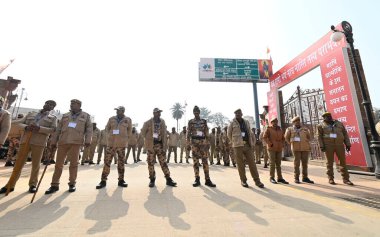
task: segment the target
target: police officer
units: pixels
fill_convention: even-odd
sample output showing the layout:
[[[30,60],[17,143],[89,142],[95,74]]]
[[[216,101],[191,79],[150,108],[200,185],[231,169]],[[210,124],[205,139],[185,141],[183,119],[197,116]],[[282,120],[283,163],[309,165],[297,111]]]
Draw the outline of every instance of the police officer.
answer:
[[[135,163],[137,163],[138,162],[136,156],[136,151],[137,143],[139,135],[135,127],[132,128],[132,133],[130,137],[128,139],[128,145],[126,157],[125,162],[126,165],[128,160],[130,152],[132,149],[132,154],[134,162]]]
[[[171,162],[170,161],[171,152],[173,151],[174,153],[174,159],[176,164],[177,162],[177,148],[179,141],[179,135],[176,131],[175,127],[173,127],[171,132],[168,137],[168,154],[167,163]]]
[[[193,165],[195,176],[195,181],[192,186],[195,187],[200,186],[199,165],[199,159],[201,159],[205,176],[205,185],[211,187],[217,187],[211,180],[209,174],[208,155],[209,145],[208,141],[209,131],[206,120],[200,118],[200,110],[198,106],[193,107],[193,113],[195,117],[188,122],[187,131],[187,149],[192,151],[193,161]]]
[[[274,117],[271,121],[271,126],[270,126],[266,129],[264,133],[263,138],[267,144],[268,154],[269,152],[270,164],[270,179],[271,183],[276,184],[279,182],[285,184],[290,184],[283,178],[281,169],[282,151],[284,143],[284,135],[282,130],[278,125],[278,119]],[[274,178],[275,169],[277,172],[277,182]]]
[[[299,178],[300,174],[300,163],[302,163],[302,182],[310,183],[313,184],[314,182],[308,178],[308,160],[311,148],[310,145],[310,139],[311,137],[309,129],[306,127],[301,125],[300,117],[298,115],[292,119],[293,126],[287,128],[285,134],[285,141],[291,145],[291,149],[294,157],[294,179],[295,183],[299,184],[300,182]]]
[[[59,190],[59,183],[63,168],[66,156],[70,162],[69,171],[69,192],[76,192],[76,186],[75,188],[78,168],[78,160],[80,149],[83,144],[87,147],[90,145],[92,137],[92,125],[90,115],[81,109],[82,102],[76,99],[72,99],[70,106],[70,112],[64,114],[58,125],[57,129],[52,138],[51,145],[53,149],[58,145],[56,162],[51,184],[51,187],[44,194],[51,194]]]
[[[213,160],[215,155],[216,143],[216,132],[215,128],[212,128],[211,130],[211,134],[209,135],[210,149],[210,158],[209,156],[210,165],[213,165],[214,164]]]
[[[96,164],[93,162],[95,151],[100,139],[100,130],[97,128],[96,123],[92,123],[93,127],[93,132],[92,139],[91,143],[89,147],[84,148],[81,164],[82,165],[87,162],[90,164],[88,165]]]
[[[118,174],[118,187],[127,187],[128,185],[124,179],[125,165],[124,167],[125,151],[128,143],[128,139],[132,133],[132,122],[130,118],[125,115],[125,106],[120,106],[115,108],[116,112],[116,116],[112,116],[108,121],[105,129],[108,135],[108,140],[101,179],[101,181],[96,187],[96,189],[100,189],[106,187],[106,181],[110,172],[110,166],[113,158],[117,153],[118,160],[117,164]]]
[[[245,173],[245,169],[244,158],[249,167],[251,175],[256,185],[261,188],[264,188],[264,184],[260,180],[259,175],[256,164],[254,160],[253,150],[254,144],[252,133],[250,126],[248,121],[242,118],[242,113],[241,109],[237,109],[234,113],[235,113],[235,117],[230,124],[227,131],[227,135],[232,144],[234,152],[240,178],[242,186],[248,188],[247,179]]]
[[[32,133],[28,145],[27,143],[27,133],[24,133],[21,138],[20,145],[20,150],[28,149],[22,154],[18,152],[14,170],[13,168],[12,176],[14,176],[13,182],[9,183],[10,191],[13,191],[16,183],[20,176],[23,167],[27,159],[28,152],[31,151],[32,162],[32,166],[31,173],[29,181],[29,193],[35,193],[38,180],[38,176],[42,157],[45,145],[46,145],[49,135],[54,132],[57,126],[57,120],[56,116],[50,114],[50,111],[54,109],[56,105],[56,102],[52,100],[47,100],[42,109],[38,112],[30,112],[16,125],[21,129]],[[6,193],[8,184],[1,189],[0,193]]]
[[[180,144],[181,148],[180,155],[180,162],[178,163],[182,163],[183,153],[185,150],[185,155],[186,163],[190,163],[189,162],[188,160],[190,156],[189,155],[190,152],[186,149],[186,131],[187,129],[185,125],[183,128],[183,129],[180,134]]]
[[[175,187],[178,184],[172,180],[170,176],[170,172],[166,160],[166,155],[167,137],[165,121],[160,118],[162,110],[154,107],[153,113],[153,117],[144,123],[141,133],[145,140],[145,144],[147,151],[147,158],[150,182],[149,183],[149,187],[153,188],[155,185],[156,174],[154,168],[155,160],[157,156],[162,170],[165,176],[166,180],[166,185]]]
[[[333,120],[331,113],[327,112],[322,115],[323,122],[317,126],[318,135],[318,139],[321,151],[325,153],[327,161],[327,173],[329,180],[329,184],[335,185],[334,176],[333,166],[334,158],[334,154],[336,154],[338,158],[339,162],[339,169],[343,179],[343,183],[349,185],[353,185],[353,183],[349,180],[349,176],[346,165],[345,150],[349,153],[351,146],[350,141],[345,127],[342,123],[337,120]]]

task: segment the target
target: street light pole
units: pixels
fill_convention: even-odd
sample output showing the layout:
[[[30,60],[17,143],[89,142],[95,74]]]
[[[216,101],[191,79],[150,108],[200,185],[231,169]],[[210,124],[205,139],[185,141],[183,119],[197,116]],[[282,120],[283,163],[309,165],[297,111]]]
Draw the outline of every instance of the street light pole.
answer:
[[[370,147],[374,149],[376,159],[375,174],[376,178],[380,179],[380,145],[379,136],[376,130],[375,125],[373,114],[371,108],[371,103],[368,97],[361,74],[359,71],[359,67],[355,55],[355,49],[353,43],[354,42],[352,30],[352,26],[347,21],[343,21],[342,24],[343,31],[335,30],[335,26],[331,26],[331,30],[334,31],[335,36],[332,37],[332,40],[339,41],[344,34],[346,40],[350,47],[351,52],[353,57],[354,64],[354,68],[356,73],[359,85],[363,100],[362,103],[364,107],[366,115],[368,119],[372,138],[371,142],[370,140],[371,145]]]
[[[25,88],[22,88],[21,94],[18,107],[16,113],[16,118],[17,118],[20,106],[21,102],[23,98],[23,95]]]

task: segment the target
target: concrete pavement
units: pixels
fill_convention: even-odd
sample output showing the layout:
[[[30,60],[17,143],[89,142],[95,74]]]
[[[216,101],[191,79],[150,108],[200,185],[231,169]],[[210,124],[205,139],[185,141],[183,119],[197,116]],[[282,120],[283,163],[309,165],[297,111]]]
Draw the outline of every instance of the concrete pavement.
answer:
[[[54,165],[49,166],[39,191],[33,204],[29,204],[32,197],[27,191],[30,167],[30,163],[25,166],[22,176],[18,182],[15,191],[6,196],[0,195],[0,236],[143,236],[302,236],[380,236],[380,181],[371,176],[351,175],[351,179],[356,185],[352,187],[343,184],[340,175],[336,171],[336,187],[328,184],[324,167],[310,166],[310,177],[317,184],[294,184],[292,162],[283,162],[283,175],[291,185],[273,184],[269,183],[269,171],[258,165],[261,178],[266,188],[258,189],[250,177],[248,183],[252,186],[248,189],[241,187],[237,168],[212,165],[210,171],[212,181],[217,184],[217,188],[210,188],[204,185],[203,169],[201,169],[202,186],[196,189],[191,185],[194,180],[192,164],[169,164],[172,177],[179,185],[175,188],[166,186],[163,174],[158,164],[156,166],[157,179],[155,188],[148,188],[148,171],[146,162],[126,165],[125,177],[129,186],[123,189],[117,186],[117,167],[113,164],[106,189],[96,190],[95,186],[99,183],[103,166],[79,166],[77,192],[67,193],[68,169],[66,165],[61,180],[60,190],[51,196],[43,193],[50,185]],[[12,170],[0,162],[0,185],[4,186]]]

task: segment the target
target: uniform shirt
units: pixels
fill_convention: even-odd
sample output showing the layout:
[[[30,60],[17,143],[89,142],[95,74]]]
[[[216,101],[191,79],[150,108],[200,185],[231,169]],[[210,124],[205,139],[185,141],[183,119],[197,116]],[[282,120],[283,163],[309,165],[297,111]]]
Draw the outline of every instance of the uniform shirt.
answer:
[[[232,144],[232,147],[243,147],[246,143],[247,145],[248,142],[249,146],[253,147],[255,143],[253,142],[252,137],[252,132],[248,121],[244,119],[242,119],[242,123],[244,123],[244,126],[243,126],[238,122],[236,118],[234,118],[228,127],[227,134]],[[242,129],[241,131],[242,127],[244,127],[246,130],[245,134],[243,134]],[[247,137],[247,141],[244,140],[244,137]]]
[[[282,151],[285,139],[284,136],[282,129],[278,126],[274,127],[273,126],[269,126],[265,131],[263,136],[263,140],[267,143],[267,149],[270,151],[280,152]]]
[[[100,133],[99,144],[105,146],[107,145],[107,133],[104,129],[100,131]]]
[[[294,126],[287,128],[285,134],[285,141],[289,144],[291,144],[291,147],[292,151],[310,151],[311,149],[310,144],[310,140],[311,136],[309,131],[306,127],[302,127],[298,128]]]
[[[98,144],[99,142],[101,137],[101,133],[99,129],[98,128],[94,128],[96,129],[93,129],[92,142],[90,143],[94,144]]]
[[[50,134],[51,134],[56,131],[57,125],[57,118],[54,114],[53,116],[49,111],[42,112],[42,111],[39,112],[31,112],[27,114],[24,118],[19,121],[21,122],[17,124],[18,127],[23,130],[29,125],[33,123],[38,124],[36,125],[41,127],[40,128],[38,132],[32,132],[32,136],[31,136],[29,144],[40,146],[46,146],[46,144]],[[22,136],[21,139],[20,144],[25,144],[26,142],[26,136]]]
[[[168,145],[171,146],[177,146],[179,142],[179,134],[175,132],[176,133],[171,133],[169,134]]]
[[[209,138],[210,143],[212,147],[215,147],[216,143],[216,134],[214,133],[210,133]]]
[[[186,138],[187,140],[186,135],[186,131],[182,131],[180,134],[180,141],[181,147],[185,146],[186,144]]]
[[[188,122],[187,133],[187,141],[189,142],[193,140],[202,140],[208,138],[208,130],[207,121],[204,119],[194,119],[196,118],[192,119]]]
[[[163,145],[163,149],[166,150],[167,143],[166,139],[166,125],[164,120],[160,118],[159,117],[159,121],[153,122],[154,118],[150,119],[144,123],[143,127],[141,130],[140,134],[144,137],[146,149],[151,150],[153,150],[154,145],[157,144],[161,144]]]
[[[120,118],[118,116],[114,116],[109,119],[105,129],[107,132],[108,140],[107,145],[108,147],[121,148],[125,148],[128,144],[128,139],[131,135],[132,133],[132,122],[130,118],[126,116],[124,116]]]
[[[89,114],[81,110],[77,113],[70,112],[63,114],[62,118],[58,125],[57,129],[52,138],[52,144],[56,144],[58,141],[58,144],[76,144],[83,145],[84,143],[89,144],[91,143],[93,126]]]
[[[132,133],[128,140],[128,144],[129,146],[133,146],[137,145],[137,142],[139,135],[137,132],[133,132],[135,133]]]
[[[317,125],[317,131],[318,139],[320,147],[323,147],[327,145],[341,145],[345,144],[348,148],[349,147],[351,146],[349,138],[346,130],[343,124],[337,120],[334,120],[332,124],[329,124],[325,122],[320,123],[322,124]]]

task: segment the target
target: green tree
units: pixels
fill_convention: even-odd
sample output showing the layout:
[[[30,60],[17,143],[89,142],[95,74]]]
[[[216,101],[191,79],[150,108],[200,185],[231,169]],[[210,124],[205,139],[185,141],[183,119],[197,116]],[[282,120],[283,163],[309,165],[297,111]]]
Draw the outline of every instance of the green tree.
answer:
[[[185,110],[185,106],[183,106],[179,103],[177,103],[179,102],[175,103],[171,109],[170,109],[172,113],[173,118],[176,119],[177,123],[177,133],[178,131],[178,120],[181,119],[184,114]]]

